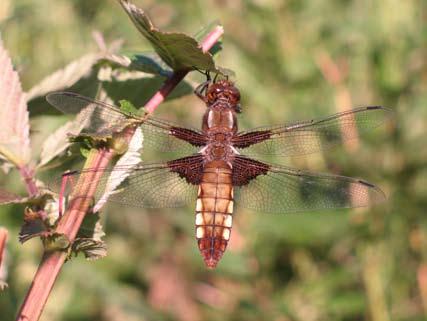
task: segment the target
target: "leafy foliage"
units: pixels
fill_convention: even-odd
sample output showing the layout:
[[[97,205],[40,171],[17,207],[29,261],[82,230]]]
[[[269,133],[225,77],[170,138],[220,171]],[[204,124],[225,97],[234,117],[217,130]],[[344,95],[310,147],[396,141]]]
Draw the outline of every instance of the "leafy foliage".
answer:
[[[217,271],[205,271],[194,241],[193,208],[146,212],[124,207],[104,209],[109,256],[89,264],[80,258],[68,263],[45,310],[51,318],[69,320],[129,319],[166,320],[395,320],[399,321],[424,320],[427,297],[427,219],[425,213],[427,194],[427,176],[425,138],[427,134],[425,40],[427,36],[427,26],[422,18],[427,14],[425,2],[397,1],[217,1],[201,2],[171,0],[164,2],[151,2],[149,13],[158,27],[174,30],[197,30],[202,22],[219,16],[225,27],[226,35],[221,62],[235,70],[243,101],[239,125],[242,129],[317,117],[360,105],[381,104],[396,110],[396,122],[358,141],[355,146],[345,146],[320,154],[293,159],[273,159],[295,167],[362,177],[378,183],[388,196],[387,205],[367,210],[289,215],[256,215],[237,209],[229,248]],[[125,47],[145,50],[139,34],[132,30],[127,16],[118,10],[119,5],[100,1],[76,1],[72,4],[61,1],[46,0],[44,7],[63,15],[47,15],[38,2],[4,0],[10,9],[0,13],[4,41],[22,78],[24,88],[29,88],[57,68],[94,50],[90,35],[93,28],[105,30],[108,40],[119,36],[126,39]],[[18,247],[15,236],[19,231],[21,206],[0,207],[0,221],[9,228],[9,288],[0,295],[1,320],[13,320],[22,294],[28,287],[40,257],[40,246],[35,240]],[[114,74],[134,61],[132,54],[122,63],[107,63],[103,66],[115,76],[103,80],[104,87],[120,85],[108,93],[116,100],[127,99],[137,106],[143,105],[150,79],[120,81]],[[33,153],[57,127],[65,122],[39,97],[29,102],[32,119]],[[167,101],[158,111],[159,116],[185,124],[198,124],[203,110],[198,99],[187,98]],[[93,98],[99,88],[99,64],[70,89]],[[169,66],[157,66],[147,62],[159,83],[170,71]],[[2,185],[22,196],[12,173],[2,177]],[[40,178],[58,176],[73,163],[39,174]],[[156,154],[145,147],[144,156],[149,160],[169,159],[169,155]],[[202,79],[195,73],[189,77],[186,87]],[[132,70],[145,71],[134,63]]]
[[[143,36],[149,41],[160,58],[171,68],[176,71],[196,68],[203,70],[216,71],[215,64],[210,53],[203,53],[200,46],[195,39],[182,33],[170,32],[163,32],[154,27],[151,21],[144,11],[137,7],[128,0],[120,0],[120,3],[134,24]]]
[[[17,72],[13,70],[12,62],[7,52],[3,46],[3,43],[0,37],[0,98],[0,126],[2,130],[0,134],[0,154],[8,161],[18,166],[26,164],[29,160],[31,154],[29,136],[29,122],[26,101]]]

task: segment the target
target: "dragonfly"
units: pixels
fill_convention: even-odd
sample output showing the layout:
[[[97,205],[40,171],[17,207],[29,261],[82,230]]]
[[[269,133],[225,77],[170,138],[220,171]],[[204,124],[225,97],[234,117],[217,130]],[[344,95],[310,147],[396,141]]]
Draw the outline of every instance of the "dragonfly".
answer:
[[[324,150],[351,139],[382,124],[392,113],[390,109],[379,106],[370,106],[357,108],[320,118],[274,126],[261,127],[245,131],[239,131],[237,117],[241,113],[239,89],[228,78],[215,81],[208,81],[198,86],[194,93],[207,105],[200,129],[180,126],[171,122],[151,116],[142,116],[124,112],[117,106],[69,92],[55,92],[47,95],[47,102],[65,113],[80,111],[88,121],[83,133],[94,135],[112,135],[130,126],[139,127],[144,134],[144,144],[152,146],[161,151],[184,152],[186,156],[163,162],[116,166],[109,170],[101,169],[85,169],[64,174],[83,185],[74,187],[96,188],[96,197],[100,196],[111,181],[113,174],[129,172],[125,179],[117,174],[116,191],[109,196],[108,201],[131,206],[147,208],[171,208],[195,204],[195,232],[198,248],[208,268],[215,268],[222,257],[230,239],[235,205],[263,213],[286,213],[370,206],[385,200],[385,195],[380,188],[365,180],[350,177],[312,172],[274,164],[259,159],[266,155],[277,155],[281,157],[304,155]],[[79,178],[91,177],[98,170],[105,171],[99,181]]]

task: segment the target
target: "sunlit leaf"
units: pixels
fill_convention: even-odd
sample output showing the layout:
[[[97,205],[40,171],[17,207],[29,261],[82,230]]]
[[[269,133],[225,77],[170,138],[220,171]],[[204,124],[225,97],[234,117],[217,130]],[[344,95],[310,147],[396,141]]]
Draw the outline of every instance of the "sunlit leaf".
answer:
[[[85,119],[82,118],[83,114],[79,113],[75,120],[67,122],[66,124],[59,128],[44,141],[41,152],[40,161],[37,167],[42,167],[48,163],[56,157],[64,152],[71,144],[70,135],[78,135],[85,126]]]
[[[130,102],[126,100],[120,100],[119,103],[120,103],[120,107],[121,111],[122,111],[130,115],[133,115],[138,113],[138,109]]]
[[[26,99],[31,100],[37,97],[44,96],[49,92],[56,91],[68,88],[74,85],[81,79],[90,77],[93,69],[98,64],[107,64],[116,65],[121,67],[125,67],[129,66],[131,62],[129,58],[115,53],[120,49],[121,41],[119,40],[114,41],[108,48],[106,44],[102,34],[96,33],[94,34],[95,40],[100,48],[100,51],[87,54],[73,61],[63,68],[54,72],[45,78],[35,86],[28,91]]]
[[[127,0],[120,0],[120,3],[132,21],[140,32],[151,44],[156,52],[166,64],[174,70],[184,70],[197,68],[203,70],[216,71],[214,62],[210,53],[204,53],[197,41],[193,38],[182,33],[170,32],[163,32],[154,27],[151,21],[144,11]]]
[[[25,95],[22,90],[18,74],[13,68],[11,60],[7,52],[4,48],[0,37],[0,154],[8,161],[18,166],[28,163],[31,155],[29,133],[29,120]]]
[[[73,85],[82,78],[87,77],[90,75],[92,68],[104,55],[100,53],[89,53],[70,63],[62,69],[56,71],[45,78],[27,92],[28,100],[41,96],[45,96],[48,92],[56,91],[71,87]]]

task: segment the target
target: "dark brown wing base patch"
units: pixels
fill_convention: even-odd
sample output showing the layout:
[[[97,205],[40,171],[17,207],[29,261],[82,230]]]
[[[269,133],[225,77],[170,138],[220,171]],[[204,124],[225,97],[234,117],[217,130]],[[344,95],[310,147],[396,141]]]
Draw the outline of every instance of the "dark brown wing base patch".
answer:
[[[171,172],[178,173],[181,178],[185,178],[187,182],[193,185],[198,185],[201,183],[203,174],[203,156],[199,154],[190,156],[174,160],[167,162],[168,167],[169,167]]]
[[[206,137],[199,133],[193,130],[185,128],[172,126],[170,130],[170,134],[175,137],[188,142],[189,143],[194,146],[202,146],[206,145],[207,141]]]
[[[233,171],[232,178],[234,186],[242,186],[246,185],[253,179],[260,175],[265,175],[269,171],[270,167],[269,165],[256,160],[240,156],[237,156],[233,162]]]
[[[270,138],[272,133],[270,130],[264,130],[262,131],[255,131],[242,134],[238,135],[232,139],[232,143],[234,147],[239,148],[246,148],[250,146],[261,142],[266,140]]]

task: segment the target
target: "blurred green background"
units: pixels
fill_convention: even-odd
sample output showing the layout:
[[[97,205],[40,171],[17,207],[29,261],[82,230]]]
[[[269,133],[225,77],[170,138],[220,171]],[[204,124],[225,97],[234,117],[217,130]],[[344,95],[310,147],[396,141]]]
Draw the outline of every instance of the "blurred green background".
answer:
[[[366,0],[300,1],[258,0],[248,1],[134,1],[136,5],[146,9],[158,28],[193,34],[211,21],[219,19],[224,26],[223,50],[217,59],[217,64],[234,70],[243,99],[240,127],[246,128],[320,116],[361,105],[385,105],[396,111],[396,119],[354,143],[324,153],[291,159],[271,160],[296,167],[362,177],[380,186],[389,197],[386,204],[369,209],[286,215],[256,214],[237,209],[230,245],[217,269],[212,271],[205,268],[194,238],[194,208],[153,210],[111,207],[104,211],[109,254],[106,258],[92,262],[79,257],[65,264],[46,306],[41,320],[273,320],[277,321],[354,320],[427,320],[427,146],[427,1]],[[28,90],[47,75],[96,48],[90,32],[100,30],[108,42],[121,37],[125,42],[123,48],[130,51],[150,50],[148,43],[138,33],[116,1],[2,0],[0,4],[0,29],[4,44],[21,76],[24,90]],[[0,293],[0,320],[12,320],[23,299],[38,265],[43,250],[37,239],[20,246],[17,240],[23,209],[21,205],[0,207],[0,224],[9,230],[7,263],[9,288]],[[187,124],[199,123],[205,108],[198,99],[190,95],[163,104],[156,112],[157,116]],[[57,116],[32,115],[33,133],[42,137],[44,123],[58,127]],[[24,193],[19,176],[14,172],[1,176],[1,185]],[[203,78],[195,74],[187,78],[197,83]]]

